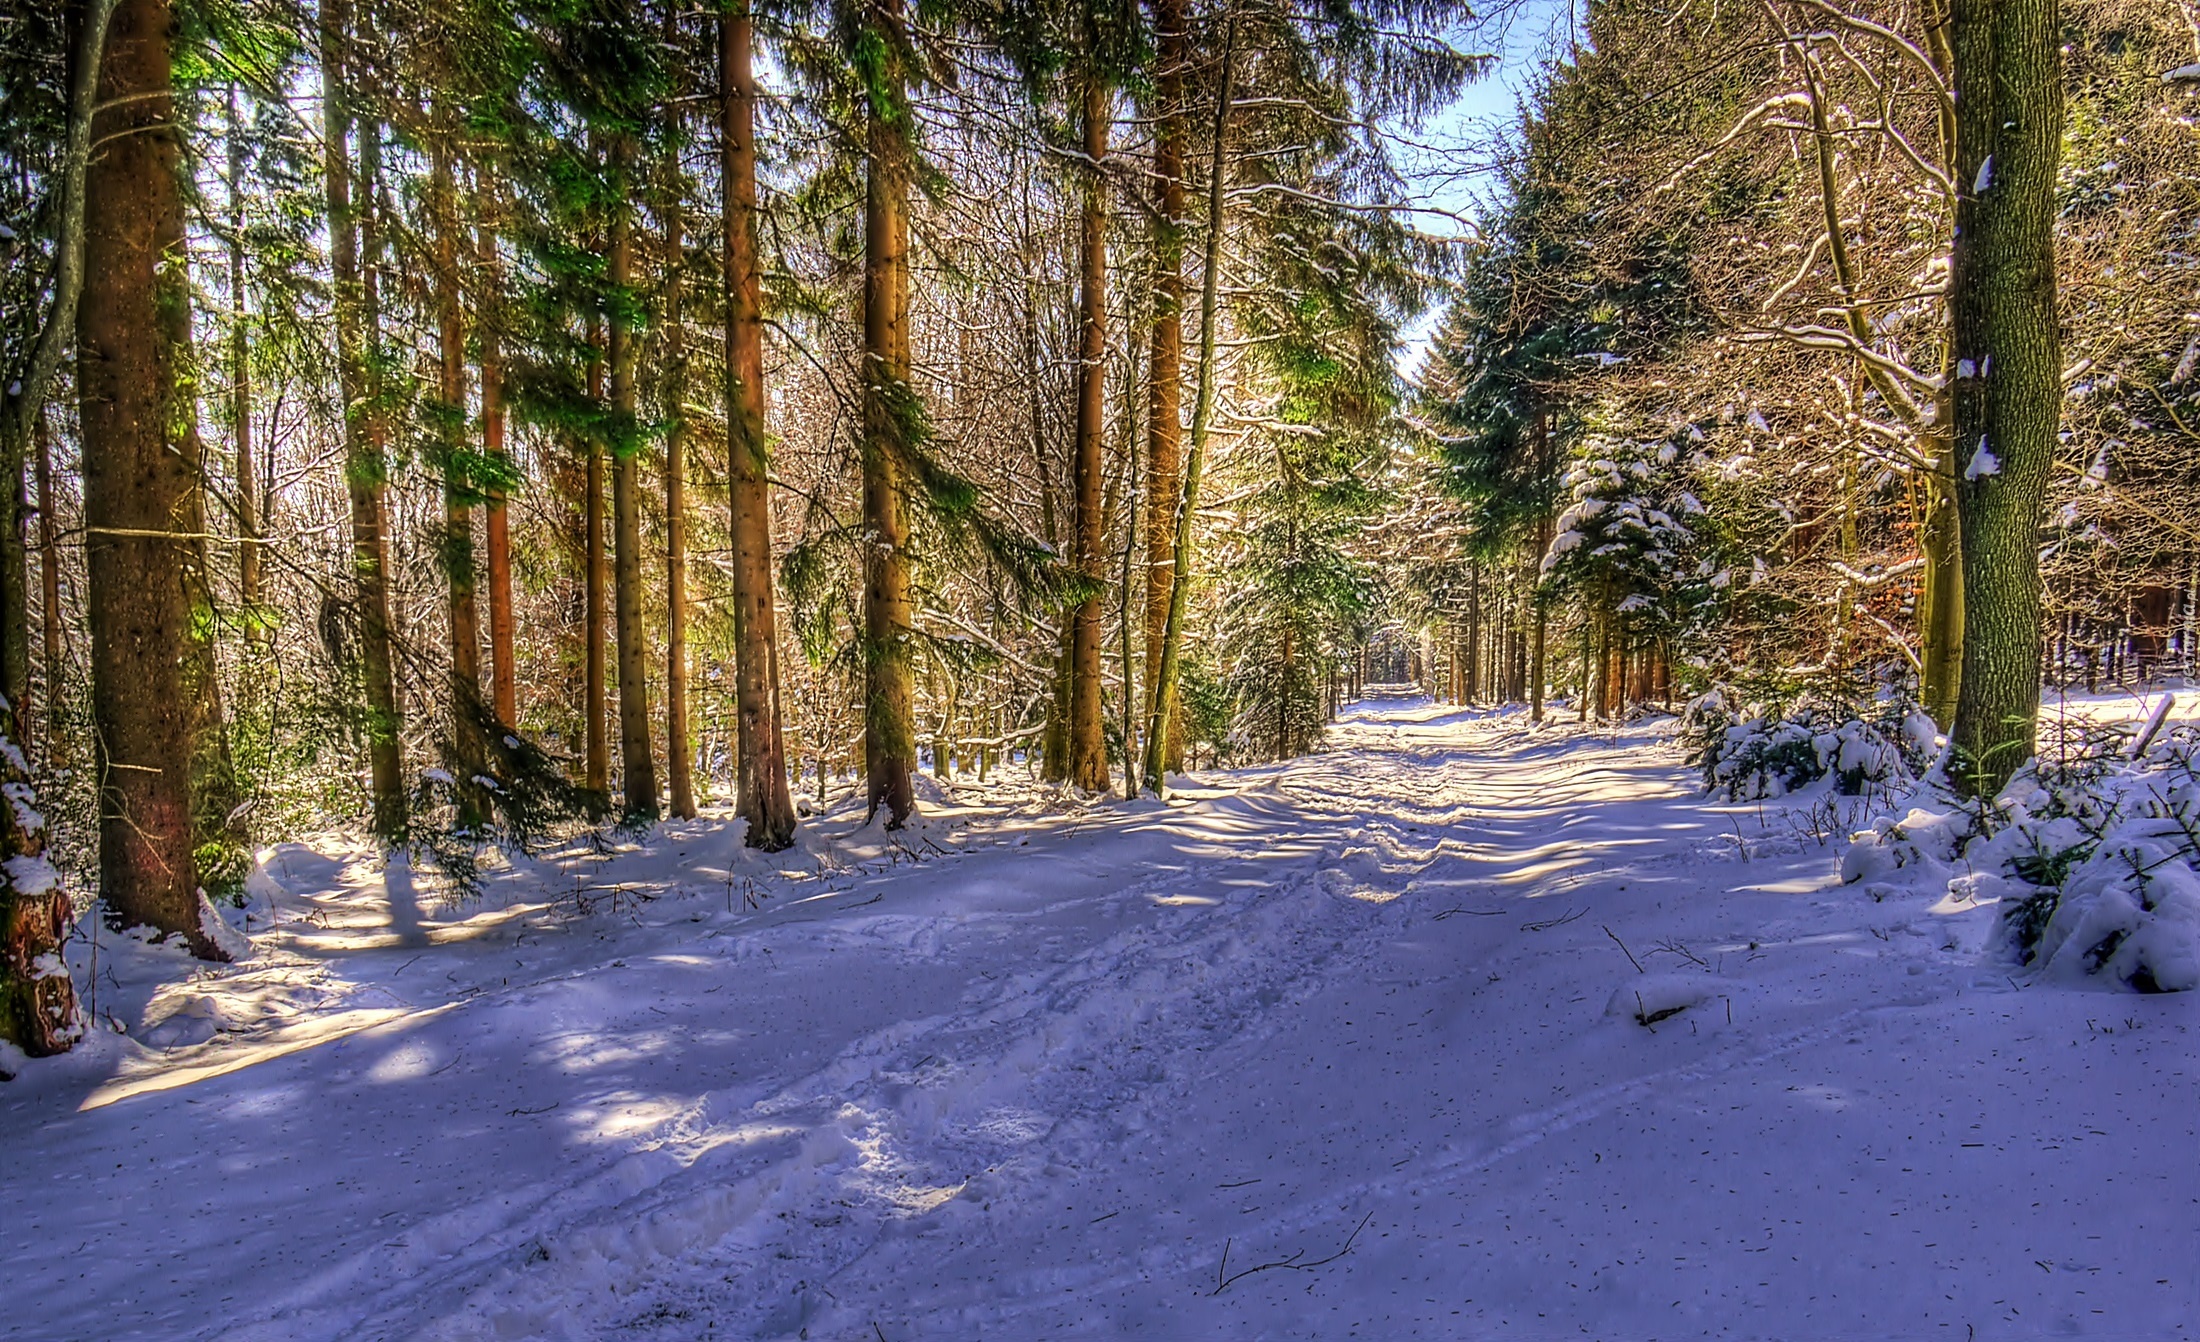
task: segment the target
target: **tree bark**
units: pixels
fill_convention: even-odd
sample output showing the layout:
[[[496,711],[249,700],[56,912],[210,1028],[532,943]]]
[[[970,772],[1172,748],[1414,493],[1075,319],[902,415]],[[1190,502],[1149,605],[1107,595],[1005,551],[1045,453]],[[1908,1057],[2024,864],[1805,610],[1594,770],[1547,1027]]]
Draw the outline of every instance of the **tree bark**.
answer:
[[[482,282],[476,309],[484,454],[498,467],[499,477],[484,490],[484,574],[488,591],[491,698],[496,720],[505,728],[517,727],[517,678],[508,503],[503,477],[510,473],[502,348],[503,272],[498,231],[502,224],[501,185],[487,169],[480,174],[482,219],[477,234]]]
[[[179,133],[173,121],[170,45],[174,20],[167,0],[124,0],[115,13],[104,55],[95,139],[105,147],[87,171],[84,290],[77,315],[79,418],[82,434],[100,828],[100,889],[114,922],[179,933],[201,958],[227,958],[201,927],[192,809],[193,709],[184,696],[189,612],[186,583],[192,459],[176,437],[190,407],[180,403],[167,313],[186,313]]]
[[[890,57],[881,73],[891,87],[872,92],[867,109],[864,302],[863,497],[867,535],[865,558],[866,777],[869,814],[887,807],[889,829],[902,827],[914,808],[912,773],[915,766],[912,609],[907,549],[905,438],[920,412],[910,380],[911,359],[908,326],[907,209],[910,169],[906,122],[909,115],[898,58]],[[903,23],[901,0],[879,0],[873,21],[896,31]],[[886,47],[898,48],[900,32],[883,34]]]
[[[459,269],[459,224],[450,138],[453,130],[447,119],[430,151],[430,189],[434,231],[434,296],[438,333],[439,372],[435,414],[443,478],[444,514],[440,556],[446,579],[449,652],[447,690],[456,778],[457,824],[461,829],[477,829],[488,818],[485,791],[475,780],[486,773],[486,750],[483,738],[479,631],[471,512],[478,487],[469,469],[464,442],[468,407],[463,319]]]
[[[1957,493],[1963,555],[1964,637],[1961,683],[1952,733],[1950,776],[1964,793],[1981,799],[1995,794],[2033,754],[2041,671],[2041,618],[2037,544],[2045,489],[2060,426],[2061,384],[2054,245],[2055,189],[2062,130],[2062,68],[2057,0],[1981,0],[1955,7],[1952,26],[1959,196],[1951,268],[1954,446],[1963,470]]]
[[[656,819],[659,805],[650,728],[647,671],[647,632],[643,626],[639,478],[642,437],[638,419],[636,332],[623,317],[614,317],[609,326],[610,383],[617,439],[613,446],[613,581],[623,807],[627,820]],[[615,200],[610,226],[608,279],[612,289],[623,293],[631,287],[633,215],[630,175],[633,146],[623,134],[613,141],[610,162]]]
[[[1089,594],[1076,605],[1072,618],[1069,783],[1084,792],[1105,793],[1112,789],[1107,765],[1101,697],[1102,589],[1105,585],[1103,524],[1106,340],[1106,185],[1103,173],[1109,138],[1108,92],[1096,73],[1087,72],[1082,97],[1084,165],[1081,214],[1078,396],[1073,464],[1073,550],[1076,572],[1089,586]]]
[[[1159,797],[1166,797],[1164,742],[1167,735],[1158,717],[1161,706],[1175,701],[1181,677],[1182,639],[1187,612],[1196,514],[1207,438],[1213,409],[1222,243],[1228,170],[1228,133],[1236,63],[1237,18],[1233,12],[1226,25],[1213,127],[1213,151],[1209,174],[1197,389],[1190,442],[1184,465],[1181,494],[1176,503],[1175,565],[1159,678],[1150,699],[1155,717],[1149,718],[1143,783]]]
[[[227,243],[231,317],[228,346],[230,414],[236,498],[235,513],[239,546],[239,607],[250,644],[259,649],[266,645],[268,632],[262,612],[262,561],[257,510],[259,488],[252,428],[253,391],[250,373],[250,317],[245,288],[246,272],[243,133],[234,81],[228,91],[227,111],[229,142],[227,189],[230,197],[229,237]]]
[[[607,686],[605,600],[608,583],[603,510],[605,444],[593,433],[585,442],[582,503],[583,545],[584,728],[585,734],[584,787],[607,806],[610,776],[606,703]],[[590,401],[600,404],[603,396],[603,339],[600,327],[591,325],[592,358],[588,375]]]
[[[322,8],[323,164],[329,231],[338,382],[344,405],[345,482],[350,514],[353,597],[357,615],[375,834],[388,844],[400,841],[407,824],[401,759],[401,722],[397,713],[389,637],[389,609],[384,528],[384,498],[387,470],[368,342],[380,339],[371,276],[362,274],[360,217],[372,214],[379,151],[363,145],[365,202],[354,206],[349,144],[353,126],[349,64],[349,6],[342,0],[329,0]]]
[[[1181,710],[1174,697],[1157,712],[1151,698],[1158,684],[1175,566],[1174,509],[1181,490],[1183,317],[1184,313],[1183,228],[1187,202],[1182,155],[1187,131],[1183,88],[1188,46],[1183,0],[1156,0],[1155,140],[1153,170],[1158,183],[1152,243],[1154,309],[1149,352],[1145,529],[1147,583],[1145,611],[1146,715],[1161,722],[1165,735],[1163,754],[1167,769],[1182,769]]]
[[[760,272],[757,256],[754,114],[758,95],[753,75],[753,26],[746,0],[739,0],[722,25],[722,172],[728,357],[726,379],[734,601],[736,613],[737,759],[738,805],[747,824],[745,843],[770,852],[791,846],[797,825],[788,783],[779,682],[768,442],[764,427],[763,336]],[[866,381],[865,507],[868,519],[873,509],[869,406],[871,383]],[[870,367],[872,279],[866,258],[866,369]],[[879,511],[899,523],[898,498],[877,500]],[[907,623],[907,574],[899,571],[902,627]],[[909,704],[904,653],[904,705]],[[899,331],[899,318],[885,326]]]
[[[661,382],[665,423],[666,557],[666,726],[669,809],[676,818],[693,819],[697,813],[693,784],[693,743],[689,719],[687,553],[688,539],[686,391],[687,381],[683,295],[686,245],[682,201],[684,184],[676,151],[668,157],[660,215],[664,231],[664,370]],[[674,8],[666,9],[667,45],[679,39]],[[679,127],[671,137],[677,145]]]
[[[64,652],[60,606],[59,557],[55,519],[51,429],[43,413],[35,420],[34,441],[40,554],[43,696],[44,720],[39,747],[49,764],[65,765],[71,753],[63,730],[61,688],[64,677]]]

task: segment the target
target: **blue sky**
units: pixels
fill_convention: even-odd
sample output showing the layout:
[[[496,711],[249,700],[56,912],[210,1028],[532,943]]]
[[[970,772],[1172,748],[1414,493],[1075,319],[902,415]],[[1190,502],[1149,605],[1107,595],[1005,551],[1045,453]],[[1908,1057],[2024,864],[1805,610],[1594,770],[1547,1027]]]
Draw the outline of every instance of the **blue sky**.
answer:
[[[1455,47],[1497,55],[1497,67],[1467,88],[1453,105],[1408,139],[1426,148],[1400,150],[1419,203],[1470,215],[1489,187],[1492,158],[1513,136],[1521,96],[1531,87],[1539,70],[1568,38],[1576,0],[1518,0],[1496,16],[1452,37]],[[1409,329],[1399,366],[1409,374],[1417,369],[1438,316],[1433,313]],[[1432,233],[1456,233],[1458,226],[1442,215],[1417,216],[1416,225]]]

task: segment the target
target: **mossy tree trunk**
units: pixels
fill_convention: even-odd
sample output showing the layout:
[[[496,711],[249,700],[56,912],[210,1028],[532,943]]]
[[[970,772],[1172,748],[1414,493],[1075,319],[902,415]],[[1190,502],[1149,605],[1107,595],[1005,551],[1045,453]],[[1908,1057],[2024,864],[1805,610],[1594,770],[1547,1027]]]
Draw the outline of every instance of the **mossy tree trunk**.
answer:
[[[178,346],[170,337],[177,318],[188,321],[178,130],[174,122],[170,46],[176,21],[167,0],[126,0],[116,10],[105,49],[94,140],[103,147],[88,167],[84,291],[77,315],[79,421],[81,425],[100,829],[100,888],[114,922],[181,934],[200,958],[227,958],[202,927],[193,825],[194,705],[186,695],[191,613],[188,577],[195,455],[182,440],[194,410],[179,393]]]
[[[1951,778],[1973,797],[1992,797],[2032,755],[2040,689],[2041,621],[2038,543],[2045,488],[2057,442],[2062,395],[2054,245],[2055,189],[2062,130],[2062,64],[2057,0],[1982,0],[1954,7],[1952,27],[1958,199],[1951,280],[1954,448],[1963,470],[1957,492],[1963,555],[1963,657],[1952,741]]]
[[[908,197],[911,173],[910,114],[901,59],[889,53],[866,73],[877,85],[867,90],[865,227],[862,488],[866,528],[864,661],[866,677],[865,762],[869,814],[887,809],[887,828],[901,828],[914,810],[915,741],[913,672],[914,637],[908,549],[906,436],[916,430],[920,411],[911,382],[908,276]],[[897,53],[905,41],[901,0],[882,0],[871,12],[875,30],[864,44]]]

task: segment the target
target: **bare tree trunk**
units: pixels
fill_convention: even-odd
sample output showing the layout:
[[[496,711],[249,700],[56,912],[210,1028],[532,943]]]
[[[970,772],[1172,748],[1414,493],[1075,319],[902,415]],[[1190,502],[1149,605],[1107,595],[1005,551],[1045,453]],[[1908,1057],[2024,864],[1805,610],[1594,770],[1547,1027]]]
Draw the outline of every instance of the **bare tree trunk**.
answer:
[[[2054,247],[2055,191],[2062,132],[2062,64],[2057,0],[1998,0],[1954,7],[1952,29],[1957,128],[1956,179],[1959,191],[1950,284],[1955,375],[1953,425],[1956,454],[1964,469],[1957,490],[1964,572],[1964,640],[1962,680],[1951,738],[1951,779],[1973,797],[1993,796],[2032,755],[2040,689],[2041,617],[2037,545],[2045,487],[2057,441],[2062,396]]]
[[[389,636],[389,609],[384,528],[384,496],[387,468],[373,388],[370,342],[378,342],[378,311],[371,272],[362,274],[360,216],[372,217],[379,164],[378,136],[370,128],[363,137],[363,201],[353,203],[350,152],[353,88],[349,73],[350,9],[345,0],[330,0],[322,8],[323,162],[328,218],[339,390],[344,402],[345,483],[350,513],[353,598],[357,615],[375,834],[390,844],[402,838],[407,821],[400,749],[401,725],[396,706]]]
[[[738,0],[721,27],[721,137],[727,331],[727,409],[736,637],[738,799],[749,845],[773,852],[793,844],[796,823],[787,774],[778,659],[768,441],[764,428],[763,351],[760,270],[757,255],[754,114],[758,95],[753,75],[753,26],[745,0]],[[898,569],[902,627],[907,623],[906,567]],[[872,507],[872,467],[867,446],[865,495],[867,515]],[[878,502],[899,523],[898,495]],[[868,266],[866,274],[867,337],[871,294]],[[906,650],[902,652],[905,705]]]
[[[51,432],[48,421],[42,412],[34,423],[35,458],[40,557],[43,691],[45,723],[40,746],[49,764],[66,764],[70,754],[63,727],[61,691],[64,675],[64,652],[60,606],[59,551],[56,535]]]
[[[606,702],[607,686],[605,602],[608,579],[603,507],[605,444],[592,434],[584,445],[582,517],[583,543],[584,731],[585,735],[584,786],[607,806],[610,783]],[[589,342],[596,353],[588,372],[589,399],[600,404],[603,394],[602,331],[592,325]]]
[[[641,446],[636,379],[636,332],[625,319],[614,317],[609,326],[609,353],[612,406],[619,440],[613,445],[614,569],[613,576],[623,808],[627,820],[656,819],[659,807],[650,725],[647,674],[647,632],[643,627],[640,517],[641,501],[640,464]],[[623,134],[613,141],[610,159],[614,190],[618,193],[610,225],[608,280],[615,291],[631,287],[633,218],[631,180],[632,144]]]
[[[1080,348],[1076,433],[1073,464],[1073,528],[1075,569],[1093,590],[1072,612],[1069,783],[1082,791],[1109,792],[1101,698],[1102,588],[1105,584],[1103,518],[1106,340],[1106,189],[1104,171],[1110,128],[1107,90],[1095,74],[1087,73],[1082,99],[1083,145],[1086,158],[1081,207]]]
[[[477,232],[482,280],[477,316],[484,452],[503,475],[509,471],[501,330],[503,273],[498,234],[502,219],[500,183],[486,170],[481,173],[481,207],[484,217]],[[517,680],[508,501],[501,478],[484,491],[484,566],[488,593],[491,694],[496,720],[508,728],[517,726]]]
[[[1470,705],[1478,703],[1481,696],[1479,667],[1482,618],[1481,569],[1479,563],[1469,563],[1469,601],[1463,658],[1464,664],[1464,700]]]
[[[1175,563],[1159,678],[1150,699],[1153,715],[1148,722],[1144,785],[1158,796],[1165,796],[1166,729],[1159,717],[1162,707],[1175,701],[1181,676],[1182,639],[1187,611],[1194,531],[1205,448],[1213,408],[1223,226],[1228,172],[1228,128],[1234,89],[1237,23],[1234,12],[1228,20],[1221,56],[1222,71],[1216,100],[1205,243],[1198,381],[1190,445],[1185,461],[1181,496],[1176,503]]]
[[[893,90],[873,93],[867,118],[864,304],[865,308],[863,492],[867,539],[865,585],[865,762],[869,813],[886,806],[889,829],[903,826],[914,808],[912,775],[915,765],[912,608],[908,559],[906,438],[920,413],[910,381],[911,360],[908,325],[907,208],[910,168],[900,71],[895,63]],[[903,23],[901,0],[879,0],[873,21],[897,29]]]
[[[435,274],[434,297],[438,327],[439,376],[437,393],[445,507],[441,559],[446,574],[449,651],[448,688],[458,807],[457,822],[461,828],[476,829],[488,817],[484,788],[475,781],[487,768],[481,721],[480,649],[471,512],[476,488],[463,443],[467,413],[466,361],[459,269],[459,222],[449,139],[452,130],[447,121],[430,151]]]
[[[666,496],[666,726],[669,805],[673,816],[690,820],[697,815],[693,784],[693,742],[689,720],[687,552],[688,538],[686,391],[687,379],[683,301],[685,259],[683,183],[677,152],[668,157],[660,215],[664,230],[664,371],[661,382],[666,430],[665,482]],[[667,8],[665,21],[668,46],[679,38],[674,8]]]
[[[1157,37],[1155,99],[1156,122],[1153,170],[1158,186],[1152,246],[1154,308],[1149,352],[1145,530],[1147,580],[1145,618],[1146,716],[1161,721],[1165,735],[1162,751],[1167,769],[1182,769],[1181,710],[1174,698],[1157,712],[1151,698],[1158,684],[1175,566],[1174,511],[1181,489],[1182,411],[1183,235],[1187,197],[1183,173],[1183,144],[1188,130],[1182,78],[1189,48],[1182,0],[1156,0],[1153,13]]]
[[[181,934],[201,958],[227,958],[202,927],[193,829],[192,786],[194,709],[186,699],[188,539],[192,460],[170,434],[178,422],[178,378],[165,310],[188,314],[184,267],[179,135],[173,121],[169,43],[174,21],[167,0],[126,0],[114,15],[102,67],[97,139],[106,146],[87,171],[85,285],[77,316],[79,415],[82,434],[100,825],[100,888],[114,922]]]
[[[253,392],[250,371],[249,313],[245,290],[246,274],[243,131],[237,104],[237,88],[232,80],[227,98],[229,226],[227,245],[231,312],[228,352],[230,413],[235,481],[235,513],[239,544],[239,602],[248,638],[255,647],[265,647],[268,633],[262,613],[262,561],[257,510],[259,490],[252,427]]]

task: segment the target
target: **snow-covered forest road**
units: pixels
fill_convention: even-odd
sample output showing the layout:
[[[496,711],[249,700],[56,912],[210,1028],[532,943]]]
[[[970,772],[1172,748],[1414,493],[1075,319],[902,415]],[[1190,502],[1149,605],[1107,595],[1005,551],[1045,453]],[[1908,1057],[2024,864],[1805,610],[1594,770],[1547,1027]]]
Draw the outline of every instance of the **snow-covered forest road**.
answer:
[[[1,1338],[682,1338],[939,1339],[2189,1337],[2200,1314],[2200,1113],[2194,1000],[2024,985],[1978,958],[1986,915],[1876,902],[1833,879],[1848,816],[1706,803],[1655,728],[1591,735],[1409,700],[1373,700],[1350,711],[1326,754],[1193,785],[1172,804],[1102,807],[1071,817],[975,791],[929,804],[927,829],[897,841],[830,816],[779,866],[743,852],[724,821],[676,825],[600,862],[569,853],[494,876],[482,901],[453,910],[341,853],[277,849],[257,882],[256,959],[197,980],[163,953],[104,946],[99,1010],[131,1025],[0,1090]]]

